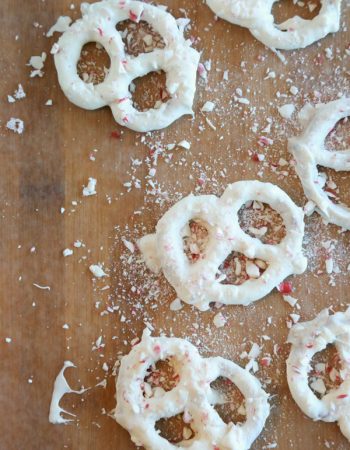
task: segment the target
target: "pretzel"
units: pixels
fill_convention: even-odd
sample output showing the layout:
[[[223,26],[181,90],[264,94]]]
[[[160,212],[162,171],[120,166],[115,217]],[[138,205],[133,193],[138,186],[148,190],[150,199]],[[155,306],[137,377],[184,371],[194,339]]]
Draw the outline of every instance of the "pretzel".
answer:
[[[287,374],[288,384],[293,398],[303,412],[314,420],[321,420],[327,422],[337,422],[345,437],[350,441],[350,314],[350,308],[344,313],[339,311],[331,316],[326,308],[314,319],[308,322],[296,324],[291,330],[287,341],[292,344],[291,351],[287,363]],[[313,393],[308,384],[308,373],[311,369],[310,362],[315,354],[325,349],[328,344],[334,344],[338,352],[342,366],[342,375],[344,380],[338,388],[331,390],[320,399]]]
[[[137,345],[122,359],[116,386],[117,404],[114,417],[118,423],[129,431],[132,441],[137,445],[153,450],[174,450],[178,449],[201,450],[243,450],[248,449],[261,432],[270,411],[267,394],[263,390],[259,382],[254,376],[231,361],[218,357],[202,359],[195,347],[185,339],[161,337],[151,337],[148,329],[143,332],[142,341]],[[217,392],[209,385],[219,377],[225,377],[234,383],[245,397],[246,420],[244,424],[225,424],[214,408],[218,397]],[[147,375],[147,369],[158,361],[172,358],[176,367],[178,383],[172,390],[155,395],[144,396],[144,380]],[[155,429],[156,422],[162,418],[169,418],[183,413],[196,436],[175,446],[161,436]]]
[[[217,16],[234,24],[243,27],[249,28],[257,26],[265,14],[272,9],[265,5],[267,1],[261,0],[206,0],[206,2],[209,7]]]
[[[240,181],[228,186],[221,198],[211,195],[189,196],[176,203],[158,222],[155,234],[146,236],[140,239],[138,244],[147,265],[152,270],[162,270],[166,278],[175,289],[179,298],[203,311],[209,308],[210,302],[219,302],[225,304],[245,305],[262,298],[287,277],[292,274],[300,274],[306,270],[307,261],[302,252],[302,243],[304,232],[303,211],[298,208],[284,191],[274,185],[257,181]],[[254,200],[267,203],[281,215],[286,228],[286,237],[277,245],[264,244],[256,238],[251,237],[240,228],[238,214],[241,207],[249,200]],[[243,253],[247,258],[265,260],[269,266],[259,278],[251,278],[239,286],[221,284],[222,278],[217,278],[219,265],[234,251]],[[203,257],[192,265],[184,254],[181,232],[191,219],[199,219],[205,222],[209,235],[209,240]]]
[[[218,16],[234,24],[249,28],[251,33],[264,44],[271,48],[286,50],[291,50],[300,48],[304,48],[325,37],[327,34],[338,31],[340,26],[341,0],[321,0],[322,6],[318,15],[311,20],[302,19],[301,17],[295,16],[280,24],[275,24],[273,15],[271,11],[273,5],[277,0],[207,0],[207,4],[214,12]]]
[[[161,8],[140,1],[118,0],[105,0],[92,4],[82,3],[82,18],[76,21],[60,38],[53,48],[54,57],[60,85],[65,94],[71,102],[84,109],[93,110],[109,105],[116,121],[120,124],[136,131],[144,132],[166,127],[184,114],[193,114],[192,105],[195,92],[196,75],[199,59],[199,53],[191,47],[191,43],[185,40],[173,16]],[[165,43],[165,48],[142,54],[135,57],[126,54],[120,33],[116,29],[116,24],[129,18],[137,24],[141,19],[150,24],[154,30],[161,35]],[[130,83],[135,79],[163,69],[167,76],[166,87],[171,97],[168,102],[162,104],[158,107],[141,112],[134,108],[129,90]],[[78,76],[77,65],[83,46],[89,42],[97,42],[105,48],[111,60],[111,67],[103,82],[97,85],[86,83]]]
[[[350,149],[343,151],[329,151],[325,146],[324,141],[329,133],[338,121],[350,115],[350,98],[343,98],[326,104],[320,104],[313,108],[309,108],[304,131],[300,136],[289,139],[289,149],[296,161],[296,170],[302,184],[306,197],[317,205],[318,210],[328,222],[333,223],[346,229],[350,230],[350,209],[340,204],[333,203],[323,189],[323,184],[319,176],[317,165],[333,169],[337,171],[350,171]]]

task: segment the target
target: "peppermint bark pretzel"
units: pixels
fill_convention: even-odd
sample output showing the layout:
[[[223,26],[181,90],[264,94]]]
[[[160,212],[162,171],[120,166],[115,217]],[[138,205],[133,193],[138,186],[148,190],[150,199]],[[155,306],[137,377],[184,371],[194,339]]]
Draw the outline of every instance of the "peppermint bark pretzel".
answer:
[[[162,270],[166,278],[175,289],[180,299],[203,310],[208,309],[211,302],[219,302],[225,304],[239,304],[246,305],[263,297],[290,275],[302,273],[306,268],[307,261],[302,252],[302,243],[304,232],[303,212],[297,207],[284,191],[274,185],[257,181],[240,181],[228,186],[221,198],[211,195],[189,196],[181,200],[165,213],[157,225],[155,234],[142,237],[138,243],[147,265],[153,271]],[[252,200],[267,203],[281,215],[286,228],[286,237],[277,245],[263,244],[259,239],[251,237],[242,230],[239,224],[238,215],[239,210],[246,202]],[[221,284],[223,278],[218,275],[219,267],[233,251],[243,253],[247,258],[264,260],[269,266],[259,278],[252,278],[240,285]],[[191,265],[183,249],[182,231],[191,219],[199,219],[207,224],[208,242],[203,257]]]
[[[350,149],[343,151],[328,151],[325,145],[325,140],[330,131],[332,130],[338,121],[350,115],[350,98],[344,98],[325,104],[319,104],[315,108],[309,107],[306,116],[306,125],[303,132],[300,136],[289,139],[289,149],[296,161],[296,171],[302,183],[306,197],[317,205],[318,210],[325,218],[328,221],[346,229],[350,229],[350,209],[342,204],[336,204],[331,201],[326,193],[323,189],[323,184],[322,180],[319,176],[318,165],[340,171],[350,171]]]
[[[252,34],[265,45],[271,48],[286,50],[291,50],[300,48],[304,48],[321,39],[331,32],[338,32],[340,24],[341,0],[321,0],[321,8],[318,15],[311,20],[302,19],[301,17],[295,16],[280,24],[275,24],[273,15],[271,11],[273,5],[277,0],[207,0],[207,4],[214,12],[218,16],[234,24],[249,28]]]
[[[287,341],[292,344],[291,351],[287,363],[287,374],[288,384],[293,398],[300,408],[306,415],[314,420],[321,420],[327,422],[337,422],[344,436],[350,441],[350,308],[344,313],[339,311],[331,316],[326,308],[313,320],[295,325],[291,330]],[[343,381],[339,387],[331,390],[320,399],[313,393],[308,384],[308,374],[311,368],[310,363],[315,354],[325,349],[328,344],[334,344],[338,352],[342,366]]]
[[[116,121],[120,124],[136,131],[144,132],[166,127],[184,114],[193,114],[192,105],[195,92],[196,76],[199,59],[199,53],[191,47],[191,43],[185,40],[173,16],[161,8],[140,1],[118,0],[106,0],[93,4],[83,3],[81,7],[83,17],[69,27],[53,48],[55,63],[61,88],[70,101],[83,108],[92,110],[109,105]],[[166,87],[171,97],[169,101],[156,108],[141,112],[134,108],[129,90],[130,84],[134,79],[162,69],[166,74]],[[126,54],[120,33],[116,29],[116,24],[129,18],[137,23],[143,20],[162,36],[165,44],[164,48],[141,54],[135,57]],[[104,81],[97,85],[86,83],[78,76],[77,65],[83,46],[89,42],[97,42],[105,48],[111,60],[110,69]]]
[[[249,448],[262,430],[269,413],[268,397],[255,377],[231,361],[218,357],[203,359],[199,354],[197,349],[187,341],[179,338],[151,337],[148,329],[143,332],[142,341],[131,350],[122,360],[116,385],[117,403],[115,414],[116,421],[128,430],[134,443],[152,450],[172,450],[179,449],[202,450],[245,450]],[[225,424],[214,408],[216,395],[210,384],[220,377],[225,377],[237,386],[245,397],[246,420],[244,424]],[[149,396],[144,395],[144,386],[148,368],[160,360],[164,360],[173,358],[176,366],[178,383],[171,391]],[[175,446],[161,436],[155,429],[155,425],[158,420],[172,417],[183,413],[196,436]]]

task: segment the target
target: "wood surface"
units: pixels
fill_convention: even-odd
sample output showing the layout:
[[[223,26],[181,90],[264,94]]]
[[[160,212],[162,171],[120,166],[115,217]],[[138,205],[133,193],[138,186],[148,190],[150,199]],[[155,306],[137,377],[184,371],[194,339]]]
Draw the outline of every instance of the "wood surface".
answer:
[[[288,124],[278,115],[276,106],[293,101],[300,107],[319,90],[322,102],[335,99],[339,92],[349,95],[349,58],[344,55],[350,40],[350,32],[344,30],[306,49],[291,53],[283,52],[288,61],[287,65],[252,37],[248,30],[217,20],[202,1],[169,0],[165,2],[176,17],[183,17],[180,8],[185,8],[193,24],[189,34],[197,38],[195,45],[202,52],[202,61],[211,59],[212,67],[206,85],[199,79],[195,105],[196,118],[184,117],[167,129],[147,137],[147,141],[165,144],[187,139],[192,142],[191,151],[176,150],[170,163],[159,157],[156,179],[169,196],[163,203],[145,192],[149,146],[142,144],[140,135],[124,128],[121,139],[111,138],[111,131],[121,131],[107,108],[92,113],[73,106],[60,90],[50,50],[58,35],[48,39],[43,35],[61,14],[79,18],[78,4],[70,11],[71,0],[1,0],[0,5],[1,67],[0,192],[0,251],[2,266],[0,274],[0,403],[2,414],[0,425],[0,450],[112,449],[129,450],[134,448],[127,432],[106,414],[115,406],[112,368],[117,356],[130,351],[130,340],[141,335],[146,319],[155,327],[154,335],[164,332],[198,342],[202,355],[222,355],[242,364],[238,355],[253,342],[261,343],[261,334],[269,335],[272,340],[264,344],[264,352],[273,353],[274,343],[282,349],[269,368],[256,373],[270,394],[273,407],[265,429],[252,448],[259,450],[275,443],[282,450],[324,449],[327,441],[330,448],[341,450],[350,446],[335,424],[316,423],[304,416],[290,396],[285,377],[285,359],[288,353],[286,321],[292,310],[276,291],[249,307],[226,307],[221,310],[229,321],[219,330],[212,324],[216,309],[201,314],[186,306],[179,312],[169,311],[169,304],[176,296],[165,280],[152,278],[142,266],[125,263],[126,250],[120,239],[125,237],[134,242],[144,232],[153,230],[156,222],[177,198],[192,191],[221,194],[225,185],[236,180],[256,178],[261,166],[252,160],[250,151],[265,153],[268,164],[260,179],[277,183],[301,206],[305,203],[300,183],[290,168],[288,177],[272,171],[271,164],[288,157],[286,137],[295,130],[295,122]],[[299,299],[301,320],[308,320],[327,305],[343,310],[349,301],[349,233],[340,233],[337,227],[323,224],[317,215],[307,219],[306,253],[310,258],[311,266],[308,272],[292,279],[295,297]],[[49,424],[48,413],[54,380],[66,359],[77,365],[66,373],[72,388],[91,387],[83,396],[67,395],[61,405],[76,414],[76,420],[67,426]],[[335,286],[330,286],[320,243],[331,238],[336,239],[335,260],[342,270],[335,277]],[[29,78],[28,58],[44,51],[48,54],[43,78]],[[260,131],[266,125],[266,117],[273,117],[274,125],[268,136],[274,140],[272,148],[262,149],[256,144],[260,132],[251,131],[255,121]],[[122,185],[132,179],[131,157],[145,161],[134,175],[142,181],[142,188],[129,191]],[[101,261],[110,275],[108,280],[93,282],[87,266]],[[209,116],[217,131],[207,125],[200,109],[205,100],[215,101],[218,109]],[[5,128],[9,117],[20,117],[25,123],[25,132],[19,136]],[[82,198],[82,187],[92,175],[98,180],[96,197]],[[21,82],[28,97],[13,104],[7,103],[7,95],[12,93]],[[282,19],[299,9],[289,1],[282,1],[276,12]],[[68,258],[63,258],[62,251],[79,239],[87,245]],[[237,87],[250,99],[250,106],[238,105],[233,99]],[[343,174],[337,179],[345,200],[349,198],[349,182]],[[294,98],[289,93],[286,78],[291,78],[301,93]],[[150,299],[150,285],[145,280],[160,284],[157,299]],[[349,27],[350,10],[344,1],[342,21]],[[196,179],[205,171],[208,180],[199,191]],[[91,351],[98,336],[103,336],[104,349]],[[120,308],[112,313],[101,315],[109,304]],[[324,50],[330,46],[333,50],[333,59],[326,59]],[[229,70],[229,82],[222,83],[223,70]],[[107,377],[107,388],[93,387]],[[268,70],[276,73],[276,79],[265,79]],[[51,290],[39,290],[32,283],[49,286]],[[101,369],[104,362],[110,367],[107,374]],[[48,99],[53,99],[53,107],[44,106]],[[88,158],[96,148],[94,163]],[[131,289],[135,283],[140,290],[134,294]],[[288,95],[278,100],[277,91]],[[266,326],[269,315],[273,318],[272,325]],[[11,337],[13,342],[6,344],[5,337]],[[108,283],[110,290],[100,290]],[[219,175],[226,168],[225,178]]]

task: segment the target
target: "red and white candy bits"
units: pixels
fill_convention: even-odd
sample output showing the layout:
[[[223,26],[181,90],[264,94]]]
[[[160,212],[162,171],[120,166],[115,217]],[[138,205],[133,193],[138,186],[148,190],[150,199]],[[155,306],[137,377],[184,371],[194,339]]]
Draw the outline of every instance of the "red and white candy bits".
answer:
[[[291,329],[288,340],[292,345],[290,354],[287,363],[287,376],[289,388],[294,399],[300,408],[306,415],[314,420],[321,420],[327,422],[337,422],[344,436],[350,441],[350,308],[344,313],[339,311],[331,316],[326,308],[314,319],[308,322],[298,323]],[[308,374],[311,368],[311,361],[315,354],[325,349],[328,344],[335,344],[342,366],[341,374],[343,381],[338,388],[331,390],[320,399],[313,393],[308,384]]]
[[[117,403],[115,414],[116,421],[128,430],[134,443],[149,450],[211,450],[220,448],[222,450],[247,450],[262,431],[270,411],[268,397],[255,377],[231,361],[220,357],[202,358],[195,347],[186,340],[177,338],[151,337],[148,329],[143,332],[142,341],[131,350],[122,360],[116,385]],[[214,408],[220,397],[210,384],[220,377],[225,377],[237,386],[245,398],[246,420],[243,424],[226,424],[221,418]],[[146,389],[148,369],[158,361],[172,358],[177,374],[177,385],[167,392],[159,388],[153,392],[150,384]],[[155,425],[158,420],[175,416],[183,413],[184,421],[190,426],[194,436],[187,440],[174,445],[160,435],[155,429]]]
[[[319,14],[311,20],[307,20],[297,16],[295,16],[280,24],[275,24],[273,15],[271,10],[273,5],[277,0],[206,0],[207,4],[214,12],[218,16],[234,24],[249,28],[251,33],[264,44],[271,48],[286,50],[291,50],[300,48],[304,48],[323,38],[328,34],[339,31],[341,10],[341,0],[321,0],[321,8]]]
[[[70,26],[55,45],[53,50],[60,86],[69,100],[78,106],[90,110],[110,106],[115,119],[119,124],[136,131],[143,132],[165,128],[184,114],[193,114],[192,107],[196,85],[196,76],[199,59],[199,53],[191,47],[191,42],[185,39],[174,17],[161,8],[139,1],[123,0],[105,0],[94,4],[82,3],[82,17]],[[124,45],[120,34],[116,29],[116,24],[130,18],[133,22],[145,21],[162,36],[165,44],[164,48],[141,54],[135,57],[126,54]],[[162,70],[166,73],[166,88],[171,97],[167,102],[146,111],[139,111],[134,108],[129,88],[132,81],[149,73]],[[77,65],[83,46],[89,42],[96,42],[102,45],[110,57],[111,65],[104,81],[96,85],[84,82],[77,74]]]
[[[189,196],[176,203],[158,222],[155,234],[146,236],[140,239],[138,245],[150,270],[156,271],[161,269],[181,300],[195,306],[201,310],[207,310],[211,301],[231,305],[247,305],[265,296],[290,275],[303,273],[308,263],[302,252],[302,244],[304,233],[304,215],[285,192],[275,185],[258,181],[240,181],[228,186],[221,198],[211,195]],[[239,225],[238,212],[245,203],[252,200],[267,203],[282,216],[286,230],[286,235],[278,245],[263,244],[259,239],[250,236],[243,231]],[[252,277],[240,285],[222,284],[223,278],[219,273],[219,267],[232,252],[243,253],[247,258],[265,261],[268,267],[260,276]],[[208,233],[208,241],[204,255],[194,263],[189,261],[183,249],[183,233],[189,221],[194,219],[205,222]]]
[[[296,170],[303,186],[306,197],[317,205],[317,209],[328,222],[335,224],[349,230],[350,228],[350,208],[344,205],[333,203],[324,189],[325,179],[319,176],[318,166],[326,167],[337,171],[350,171],[350,149],[342,151],[331,151],[326,148],[325,144],[325,140],[327,136],[333,129],[337,122],[350,115],[350,98],[342,98],[325,104],[320,104],[313,108],[310,104],[304,112],[305,117],[304,130],[300,136],[289,139],[289,149],[296,161]]]

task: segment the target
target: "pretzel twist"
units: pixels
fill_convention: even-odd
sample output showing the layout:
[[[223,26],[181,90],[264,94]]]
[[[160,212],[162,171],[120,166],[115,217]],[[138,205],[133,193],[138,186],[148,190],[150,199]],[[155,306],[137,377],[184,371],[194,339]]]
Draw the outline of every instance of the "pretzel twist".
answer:
[[[288,340],[292,345],[290,354],[287,363],[287,376],[289,388],[294,399],[300,408],[306,415],[314,420],[321,420],[327,422],[333,422],[337,421],[343,434],[350,440],[350,308],[345,313],[339,312],[329,316],[329,312],[327,308],[311,321],[297,324],[291,329]],[[331,390],[320,399],[313,393],[308,384],[308,374],[311,368],[310,363],[315,354],[324,350],[328,344],[334,344],[338,352],[342,366],[343,381],[339,387]]]
[[[289,275],[303,273],[306,268],[307,261],[302,252],[302,244],[304,232],[303,211],[297,207],[286,193],[273,184],[256,181],[240,181],[228,186],[221,198],[211,195],[189,196],[176,203],[158,222],[155,234],[143,237],[138,243],[147,265],[153,271],[162,270],[166,278],[175,289],[180,299],[203,310],[208,309],[211,302],[219,302],[225,304],[247,305],[265,296]],[[286,237],[277,245],[263,244],[259,239],[251,237],[242,230],[239,224],[238,211],[249,199],[267,203],[281,215],[286,228]],[[222,278],[217,275],[221,264],[233,251],[243,253],[247,258],[264,260],[269,265],[259,278],[252,278],[239,285],[221,284]],[[192,265],[183,251],[182,231],[191,219],[199,219],[206,223],[209,238],[204,256]]]
[[[187,341],[179,338],[151,337],[149,330],[145,330],[141,342],[132,349],[122,360],[116,385],[117,393],[117,406],[114,414],[117,422],[129,431],[134,444],[153,450],[172,450],[179,449],[200,450],[211,450],[218,448],[225,450],[247,450],[261,432],[269,413],[268,397],[255,377],[231,361],[220,357],[202,358],[195,347]],[[216,391],[209,385],[219,377],[225,377],[235,384],[245,397],[246,420],[244,424],[225,424],[214,408],[217,398]],[[147,397],[142,389],[148,368],[160,360],[165,360],[171,357],[176,365],[178,384],[170,391]],[[186,412],[195,435],[192,439],[174,445],[161,436],[155,429],[156,422],[163,418],[169,418]]]
[[[323,38],[328,34],[339,31],[341,10],[341,0],[321,0],[321,8],[318,15],[311,20],[307,20],[297,16],[295,16],[280,24],[275,24],[273,15],[271,10],[273,5],[277,0],[207,0],[208,5],[216,15],[234,24],[248,28],[253,35],[264,44],[271,48],[286,50],[291,50],[300,48],[304,48]]]
[[[346,229],[350,229],[350,209],[344,205],[333,203],[323,189],[323,183],[319,176],[317,165],[339,171],[350,171],[350,149],[342,151],[329,151],[325,145],[325,140],[330,131],[332,130],[338,121],[350,115],[350,98],[343,98],[326,104],[320,104],[313,108],[309,106],[306,116],[306,125],[303,132],[300,136],[289,139],[289,149],[296,161],[296,170],[304,189],[305,195],[317,205],[318,210],[325,218],[328,222],[333,223]]]
[[[76,21],[60,38],[57,44],[54,57],[60,85],[65,94],[71,102],[84,109],[93,110],[108,105],[111,109],[115,119],[119,124],[136,131],[144,132],[166,127],[184,114],[193,114],[192,105],[195,92],[196,74],[200,55],[183,36],[174,17],[163,9],[140,1],[124,0],[105,0],[92,4],[82,3],[82,18]],[[166,103],[161,103],[159,107],[140,112],[134,108],[129,88],[130,84],[134,79],[162,69],[166,74],[166,87],[171,97]],[[116,27],[117,23],[129,19],[137,23],[142,20],[150,24],[163,38],[165,45],[164,49],[156,49],[149,53],[143,53],[135,57],[126,54],[122,38]],[[102,45],[108,53],[111,63],[110,69],[103,82],[97,85],[86,83],[78,76],[77,65],[83,46],[89,42],[96,42]]]

